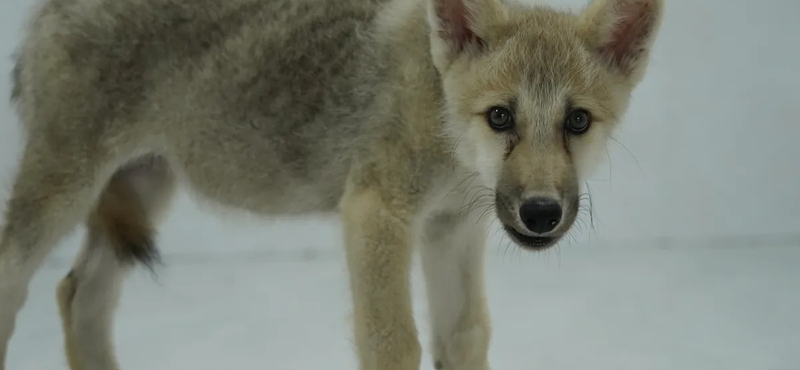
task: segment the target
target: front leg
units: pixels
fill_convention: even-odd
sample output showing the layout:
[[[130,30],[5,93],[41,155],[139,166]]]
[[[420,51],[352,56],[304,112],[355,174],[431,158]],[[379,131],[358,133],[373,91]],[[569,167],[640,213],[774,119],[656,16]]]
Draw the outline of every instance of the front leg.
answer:
[[[342,206],[346,250],[354,308],[355,338],[361,370],[419,370],[421,352],[414,320],[409,285],[409,274],[412,249],[412,232],[409,219],[409,213],[402,202],[390,202],[379,192],[361,189],[350,189],[343,199]]]
[[[485,293],[484,278],[485,246],[488,228],[486,223],[469,216],[465,217],[457,213],[446,213],[431,217],[426,226],[421,253],[427,289],[432,330],[434,369],[449,370],[489,370],[488,353],[491,330]]]

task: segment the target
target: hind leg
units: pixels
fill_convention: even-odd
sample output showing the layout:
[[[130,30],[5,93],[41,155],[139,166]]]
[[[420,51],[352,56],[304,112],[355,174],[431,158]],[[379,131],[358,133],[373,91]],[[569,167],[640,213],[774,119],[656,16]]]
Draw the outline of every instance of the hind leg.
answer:
[[[60,240],[77,226],[77,221],[86,217],[93,203],[114,170],[114,156],[110,153],[81,147],[79,142],[62,144],[58,147],[34,135],[26,147],[7,207],[5,222],[0,239],[0,370],[4,368],[7,346],[14,329],[16,315],[26,299],[29,281],[46,256]],[[74,141],[80,141],[78,136]]]
[[[153,225],[163,213],[174,191],[174,179],[165,161],[159,157],[147,157],[121,169],[114,176],[100,198],[88,221],[88,231],[84,246],[69,274],[59,284],[57,298],[64,331],[66,352],[69,365],[72,370],[114,370],[118,368],[112,339],[113,315],[120,298],[121,287],[126,276],[136,262],[151,264],[157,258],[157,251],[153,242],[154,230]]]

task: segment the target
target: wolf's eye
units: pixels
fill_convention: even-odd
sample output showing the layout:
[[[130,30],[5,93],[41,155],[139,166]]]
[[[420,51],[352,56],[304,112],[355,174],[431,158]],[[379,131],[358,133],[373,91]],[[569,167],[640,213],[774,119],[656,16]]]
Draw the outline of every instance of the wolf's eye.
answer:
[[[492,128],[497,131],[504,131],[512,128],[514,124],[513,116],[509,110],[505,108],[499,107],[491,107],[487,112],[487,119]]]
[[[591,115],[585,110],[581,109],[577,109],[571,111],[567,116],[565,123],[565,128],[571,133],[579,135],[585,133],[589,128],[591,124]]]

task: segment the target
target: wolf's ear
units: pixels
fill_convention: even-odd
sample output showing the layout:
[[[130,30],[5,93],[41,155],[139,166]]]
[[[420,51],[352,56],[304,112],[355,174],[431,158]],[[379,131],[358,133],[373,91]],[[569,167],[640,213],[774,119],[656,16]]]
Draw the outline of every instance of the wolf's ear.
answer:
[[[431,31],[431,49],[433,58],[437,68],[444,72],[453,60],[463,55],[473,55],[483,51],[491,26],[502,19],[504,14],[504,9],[498,0],[427,0],[428,10],[428,19]]]
[[[602,59],[616,72],[620,73],[632,83],[637,83],[642,77],[647,66],[650,52],[660,26],[664,8],[663,0],[594,0],[586,9],[580,17],[579,31],[591,49],[599,54]]]

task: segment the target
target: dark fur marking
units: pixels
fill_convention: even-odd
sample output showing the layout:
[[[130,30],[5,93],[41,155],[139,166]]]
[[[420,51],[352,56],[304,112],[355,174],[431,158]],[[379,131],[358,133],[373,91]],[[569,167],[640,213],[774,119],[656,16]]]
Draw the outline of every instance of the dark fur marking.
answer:
[[[118,259],[124,263],[138,263],[152,270],[154,266],[161,263],[161,255],[156,245],[152,234],[145,234],[127,233],[121,228],[116,230],[108,230],[113,238],[114,249]]]
[[[512,98],[508,103],[508,108],[511,113],[512,117],[514,121],[514,129],[508,133],[508,136],[506,140],[506,149],[503,158],[505,160],[510,156],[514,149],[516,145],[520,140],[520,136],[518,130],[519,127],[517,121],[518,102],[517,98]]]
[[[20,61],[17,57],[16,60],[15,65],[12,71],[11,76],[12,82],[11,101],[16,102],[20,98],[22,90],[21,83],[21,70],[22,66]]]
[[[97,207],[89,221],[91,230],[96,230],[106,236],[119,261],[123,263],[140,263],[152,270],[155,264],[161,261],[159,253],[154,241],[155,229],[151,224],[144,206],[140,201],[137,194],[131,189],[122,177],[114,177],[100,199]]]
[[[574,103],[572,98],[568,98],[565,103],[564,114],[561,118],[561,122],[562,144],[571,162],[573,154],[570,147],[570,140],[571,136],[566,127],[566,120],[570,113],[574,108]]]
[[[509,136],[506,140],[506,151],[505,151],[503,159],[508,159],[508,158],[511,154],[515,148],[517,143],[519,143],[520,139],[518,132],[514,131],[514,132],[508,134]]]

